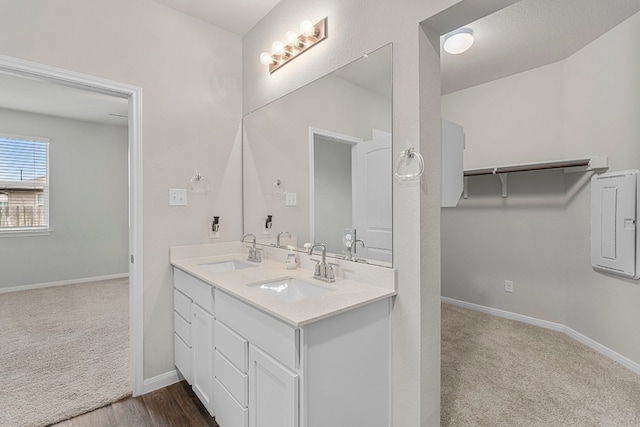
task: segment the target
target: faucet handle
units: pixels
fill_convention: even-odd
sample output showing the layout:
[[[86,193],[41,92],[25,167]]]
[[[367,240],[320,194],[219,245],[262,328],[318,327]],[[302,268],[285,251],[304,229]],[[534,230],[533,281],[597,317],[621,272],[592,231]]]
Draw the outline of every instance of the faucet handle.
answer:
[[[326,278],[330,280],[330,281],[334,281],[335,279],[335,275],[333,265],[336,265],[334,264],[328,264],[326,268]]]
[[[311,258],[311,261],[313,261],[316,263],[314,267],[314,276],[320,276],[321,274],[321,261],[317,259]]]
[[[257,262],[261,262],[262,253],[262,249],[258,248],[256,248],[254,254],[254,258],[255,258]]]

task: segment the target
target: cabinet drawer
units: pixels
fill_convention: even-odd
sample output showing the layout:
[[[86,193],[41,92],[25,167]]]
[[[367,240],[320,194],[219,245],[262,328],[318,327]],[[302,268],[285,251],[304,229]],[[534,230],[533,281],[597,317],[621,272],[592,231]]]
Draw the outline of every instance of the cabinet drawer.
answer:
[[[192,384],[192,363],[191,350],[181,339],[177,334],[174,334],[174,343],[175,351],[174,349],[175,366],[185,378],[189,384]]]
[[[251,343],[261,348],[291,369],[297,369],[299,365],[299,329],[289,325],[217,289],[215,294],[216,304],[216,312],[217,318]]]
[[[174,287],[193,300],[197,304],[207,311],[213,314],[213,288],[204,282],[176,268],[174,270]]]
[[[191,348],[191,326],[181,315],[174,311],[174,331],[184,342],[187,346]]]
[[[240,404],[243,408],[248,406],[248,375],[241,372],[229,361],[221,354],[216,349],[215,354],[215,377]]]
[[[248,409],[241,406],[238,403],[217,379],[214,382],[214,399],[216,403],[216,411],[215,415],[216,421],[220,426],[229,427],[248,427],[249,420],[248,413]]]
[[[190,309],[191,305],[191,300],[186,296],[178,290],[174,289],[174,310],[179,314],[186,320],[190,323],[191,313]]]
[[[248,363],[248,341],[233,331],[221,322],[217,320],[215,322],[215,348],[226,357],[237,369],[243,373],[247,373]]]

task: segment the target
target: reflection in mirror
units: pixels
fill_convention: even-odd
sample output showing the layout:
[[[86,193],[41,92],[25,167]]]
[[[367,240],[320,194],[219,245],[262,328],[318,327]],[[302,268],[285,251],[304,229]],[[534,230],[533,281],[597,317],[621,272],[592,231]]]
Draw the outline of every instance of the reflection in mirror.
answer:
[[[243,176],[244,232],[255,234],[262,243],[274,244],[279,232],[289,232],[300,246],[307,242],[325,243],[329,254],[391,266],[392,256],[392,90],[392,47],[387,45],[245,116],[243,139]],[[288,239],[282,239],[282,244],[288,244]]]

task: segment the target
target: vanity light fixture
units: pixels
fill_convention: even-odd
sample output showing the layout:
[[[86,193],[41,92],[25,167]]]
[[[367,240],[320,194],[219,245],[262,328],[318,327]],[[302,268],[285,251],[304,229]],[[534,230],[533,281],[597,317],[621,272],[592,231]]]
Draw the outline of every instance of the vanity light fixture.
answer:
[[[466,51],[473,45],[474,41],[473,30],[469,28],[461,28],[445,35],[444,49],[447,53],[454,54],[460,54]]]
[[[261,63],[269,66],[269,72],[272,73],[291,60],[312,47],[327,37],[327,17],[314,24],[310,21],[306,20],[300,24],[300,35],[292,31],[288,31],[285,35],[286,44],[276,40],[272,45],[271,53],[263,52],[260,56]]]

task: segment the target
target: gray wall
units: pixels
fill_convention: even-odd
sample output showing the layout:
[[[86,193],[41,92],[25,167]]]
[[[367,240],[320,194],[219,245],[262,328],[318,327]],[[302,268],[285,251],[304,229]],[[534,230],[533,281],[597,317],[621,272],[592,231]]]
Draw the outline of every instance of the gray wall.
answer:
[[[310,241],[309,164],[309,127],[366,140],[372,139],[372,128],[391,131],[391,107],[389,99],[334,76],[327,76],[311,84],[303,87],[251,113],[244,118],[243,162],[244,220],[245,233],[255,233],[258,238],[275,237],[280,231],[288,231],[298,238],[299,245]],[[285,206],[284,197],[272,197],[273,182],[277,179],[281,179],[286,192],[297,193],[297,204],[294,208]],[[274,221],[270,236],[262,234],[264,220],[270,213]],[[332,203],[326,209],[337,209],[336,204]]]
[[[128,273],[128,136],[126,127],[109,126],[43,115],[0,109],[0,132],[6,133],[49,138],[50,198],[50,218],[51,234],[46,236],[0,237],[0,259],[2,263],[1,288]]]
[[[640,297],[640,282],[594,272],[590,265],[590,201],[588,174],[564,174],[560,172],[532,172],[508,175],[508,199],[502,199],[499,180],[493,176],[469,178],[469,200],[462,200],[457,208],[442,210],[442,292],[444,296],[561,323],[640,364],[640,342],[636,339],[640,316],[637,303]],[[640,50],[630,45],[640,39],[640,14],[636,14],[564,61],[444,96],[442,100],[442,116],[466,127],[465,168],[589,156],[609,156],[609,171],[640,168],[640,100]],[[504,293],[504,280],[514,280],[514,294]]]
[[[640,12],[632,17],[565,62],[564,73],[566,101],[564,111],[565,128],[564,139],[567,156],[576,156],[581,152],[609,156],[610,171],[640,168],[640,50],[637,45],[640,38]],[[640,364],[640,341],[638,337],[640,289],[640,281],[622,279],[593,271],[589,266],[590,206],[590,195],[586,186],[568,205],[566,220],[567,246],[567,272],[568,278],[566,324],[576,330]],[[571,187],[577,177],[569,176],[566,184]]]

